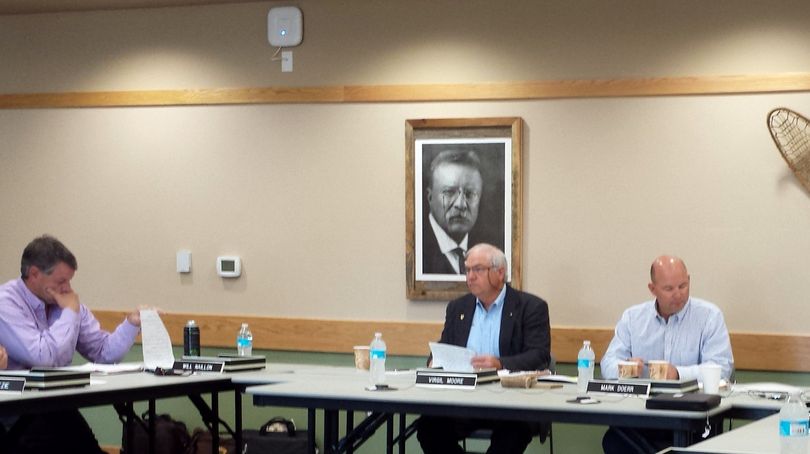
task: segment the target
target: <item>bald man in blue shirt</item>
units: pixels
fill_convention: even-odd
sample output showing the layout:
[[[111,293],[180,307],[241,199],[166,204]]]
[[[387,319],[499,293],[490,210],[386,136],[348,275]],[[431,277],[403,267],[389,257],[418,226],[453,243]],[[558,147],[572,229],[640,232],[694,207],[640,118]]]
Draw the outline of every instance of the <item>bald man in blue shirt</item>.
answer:
[[[642,367],[650,360],[667,360],[667,379],[699,379],[699,364],[713,363],[721,366],[723,378],[728,379],[733,372],[733,358],[729,336],[722,312],[715,304],[690,296],[690,277],[682,259],[672,256],[664,255],[655,259],[651,267],[648,288],[655,298],[627,309],[617,324],[614,336],[600,364],[602,376],[609,379],[618,379],[618,362],[623,360],[636,361]],[[672,444],[672,432],[656,430],[639,430],[611,427],[602,439],[605,454],[620,453],[656,452]],[[645,369],[641,376],[649,376]]]

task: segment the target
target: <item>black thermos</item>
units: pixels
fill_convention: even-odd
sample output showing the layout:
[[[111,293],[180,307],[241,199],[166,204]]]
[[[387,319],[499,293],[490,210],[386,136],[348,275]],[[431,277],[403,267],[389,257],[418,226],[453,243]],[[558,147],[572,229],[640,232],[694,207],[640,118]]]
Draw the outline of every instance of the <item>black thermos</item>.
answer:
[[[187,322],[184,328],[184,356],[200,356],[200,332],[199,325],[198,327],[193,319]]]

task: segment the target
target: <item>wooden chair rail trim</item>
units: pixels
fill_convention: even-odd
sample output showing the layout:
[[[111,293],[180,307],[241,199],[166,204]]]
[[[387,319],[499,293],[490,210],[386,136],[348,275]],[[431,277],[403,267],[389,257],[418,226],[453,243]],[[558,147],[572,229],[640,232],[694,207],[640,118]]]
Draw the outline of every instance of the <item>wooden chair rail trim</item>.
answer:
[[[527,81],[494,83],[388,85],[301,87],[268,87],[121,91],[30,93],[18,93],[0,94],[0,109],[158,106],[246,104],[335,103],[411,102],[436,102],[490,100],[516,100],[573,98],[660,96],[768,93],[810,91],[810,74],[804,73],[788,74],[642,78]]]
[[[422,356],[427,354],[427,342],[439,339],[442,327],[440,322],[363,321],[226,315],[209,315],[178,313],[165,313],[162,317],[174,345],[182,345],[182,331],[187,320],[194,319],[201,327],[201,345],[211,347],[233,347],[241,323],[248,322],[254,335],[254,347],[258,349],[317,352],[350,353],[353,345],[366,345],[377,331],[383,332],[390,353],[397,355]],[[810,372],[810,335],[732,332],[731,339],[737,369],[749,370],[788,371]],[[559,362],[574,362],[583,339],[590,339],[599,358],[605,352],[613,334],[613,329],[608,327],[582,327],[552,326],[552,351]],[[99,310],[94,312],[104,328],[112,331],[128,314],[122,311]]]

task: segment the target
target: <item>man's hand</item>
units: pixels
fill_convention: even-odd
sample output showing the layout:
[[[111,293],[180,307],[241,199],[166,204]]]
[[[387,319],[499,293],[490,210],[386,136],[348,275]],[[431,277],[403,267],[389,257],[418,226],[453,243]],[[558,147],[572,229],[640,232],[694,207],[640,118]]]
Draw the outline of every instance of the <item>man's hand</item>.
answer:
[[[627,361],[631,361],[637,363],[639,373],[642,373],[639,371],[642,371],[644,367],[644,361],[642,358],[636,357],[631,357],[633,358],[628,358]]]
[[[140,327],[141,324],[140,313],[141,310],[153,310],[153,309],[158,311],[158,313],[162,313],[162,311],[158,309],[153,306],[143,305],[139,305],[134,311],[127,315],[127,319],[131,324],[135,326]]]
[[[8,364],[8,356],[6,351],[4,347],[0,346],[0,369],[6,369]]]
[[[68,309],[78,313],[80,305],[79,299],[79,295],[72,290],[62,293],[59,292],[51,288],[46,288],[46,292],[51,296],[58,306],[64,309]]]
[[[667,363],[667,380],[678,380],[679,378],[679,373],[677,369],[673,364],[669,363],[668,365]]]
[[[477,369],[494,368],[499,371],[502,367],[500,360],[496,357],[491,355],[477,355],[472,358],[471,363],[473,367]]]

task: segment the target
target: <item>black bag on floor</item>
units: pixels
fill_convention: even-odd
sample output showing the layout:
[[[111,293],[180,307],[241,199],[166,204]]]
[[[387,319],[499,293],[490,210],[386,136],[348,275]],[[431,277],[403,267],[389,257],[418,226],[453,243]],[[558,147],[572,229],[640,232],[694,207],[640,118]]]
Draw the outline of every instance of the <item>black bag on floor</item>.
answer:
[[[243,430],[243,440],[245,444],[245,454],[307,454],[307,444],[308,434],[306,430],[296,430],[295,426],[292,420],[277,417],[270,420],[261,427],[260,430]]]
[[[185,453],[188,448],[191,438],[187,429],[186,425],[182,422],[174,420],[167,414],[156,415],[155,424],[155,454],[170,454]],[[124,427],[122,438],[122,445],[121,454],[145,454],[149,452],[148,447],[148,416],[145,412],[141,417],[134,416],[134,433],[132,450],[127,444],[127,440],[126,427]]]
[[[196,428],[192,434],[190,443],[186,454],[211,454],[213,439],[210,430],[200,428]],[[226,432],[220,434],[218,452],[220,454],[239,454],[236,449],[235,440]]]

